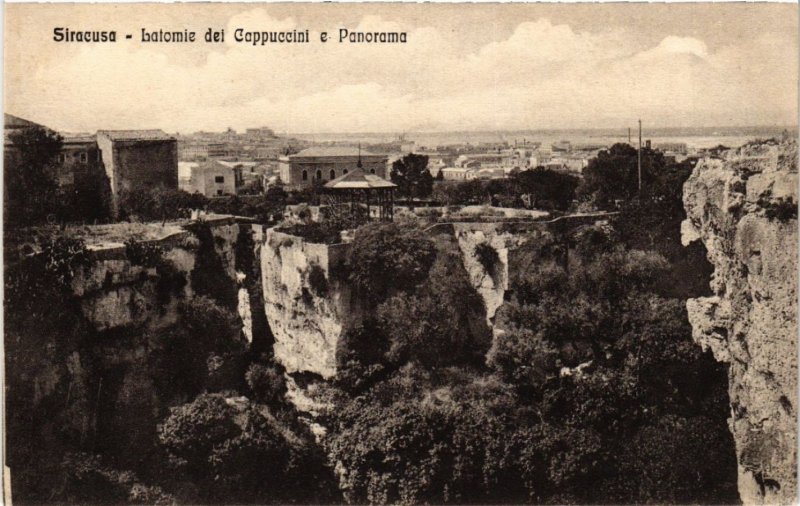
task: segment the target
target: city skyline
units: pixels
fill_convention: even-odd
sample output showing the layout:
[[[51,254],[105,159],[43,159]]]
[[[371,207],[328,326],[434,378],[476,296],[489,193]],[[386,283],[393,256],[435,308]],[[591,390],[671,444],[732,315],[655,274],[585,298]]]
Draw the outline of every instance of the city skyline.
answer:
[[[797,122],[797,27],[796,4],[648,5],[533,5],[473,6],[355,5],[304,6],[292,5],[158,5],[145,12],[134,5],[7,5],[5,111],[67,132],[121,128],[160,128],[170,132],[218,131],[230,126],[238,131],[265,124],[281,134],[366,133],[513,130],[564,130],[631,126],[642,116],[654,127],[796,126]],[[310,30],[309,44],[255,46],[235,43],[230,36],[236,27],[264,30]],[[225,28],[228,36],[224,44],[141,43],[138,30],[194,30],[200,39],[207,27]],[[356,31],[407,31],[407,44],[364,45],[319,41],[319,31],[335,32],[341,26]],[[116,29],[122,40],[112,44],[54,43],[52,31],[56,26],[95,30]]]

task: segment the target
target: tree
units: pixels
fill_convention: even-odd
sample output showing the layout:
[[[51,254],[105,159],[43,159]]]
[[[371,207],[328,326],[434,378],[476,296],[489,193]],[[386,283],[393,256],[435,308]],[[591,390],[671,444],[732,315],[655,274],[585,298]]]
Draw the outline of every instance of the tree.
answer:
[[[266,189],[261,207],[261,215],[262,221],[268,223],[280,221],[283,217],[284,210],[287,203],[288,195],[282,183],[280,181]]]
[[[347,262],[351,280],[362,295],[376,305],[394,291],[410,290],[425,280],[431,265],[436,256],[436,250],[433,243],[416,230],[404,230],[394,223],[389,224],[371,224],[357,229],[352,246],[349,251]]]
[[[474,180],[450,183],[448,182],[436,185],[433,194],[434,198],[439,202],[448,205],[461,205],[478,204],[482,203],[486,200],[487,192],[483,185],[482,181],[475,179]]]
[[[401,195],[414,198],[424,198],[430,196],[433,188],[433,178],[427,168],[429,157],[426,155],[419,155],[411,153],[393,163],[390,175],[392,182],[398,185],[398,190]]]
[[[55,177],[57,158],[63,143],[63,138],[55,132],[37,126],[25,128],[9,135],[9,156],[7,156],[4,170],[5,222],[10,227],[28,226],[45,222],[49,214],[56,214],[59,210],[57,184]]]
[[[567,210],[575,197],[575,192],[580,180],[576,176],[539,167],[535,169],[520,171],[512,176],[512,187],[520,194],[531,194],[535,201],[535,207],[550,209]]]
[[[151,338],[152,350],[148,357],[151,374],[158,384],[162,395],[169,396],[194,395],[203,390],[221,390],[243,386],[244,380],[244,359],[245,347],[241,334],[241,322],[237,314],[220,306],[212,299],[202,296],[195,297],[179,304],[180,323],[173,328],[159,332]]]
[[[170,413],[157,428],[158,441],[171,457],[178,470],[185,472],[197,487],[199,497],[191,498],[187,503],[286,504],[290,502],[327,504],[340,502],[332,492],[332,476],[325,464],[324,457],[315,450],[310,433],[286,425],[264,405],[254,404],[241,397],[226,397],[220,394],[201,394],[191,402],[170,409]]]
[[[142,188],[121,191],[119,197],[119,208],[121,217],[130,219],[135,218],[141,221],[161,221],[163,225],[167,220],[187,217],[190,209],[204,207],[207,201],[201,194],[191,194],[185,191],[174,188],[170,188],[163,186],[157,186],[152,188]]]
[[[347,471],[341,475],[347,502],[356,504],[495,503],[524,502],[514,464],[516,459],[508,455],[508,419],[505,412],[513,403],[510,392],[492,378],[478,375],[474,371],[448,369],[441,381],[420,368],[408,366],[363,395],[347,399],[330,414],[332,420],[329,444],[331,457]]]
[[[230,403],[221,394],[202,394],[192,402],[171,409],[168,417],[158,427],[158,438],[161,445],[174,456],[180,459],[182,465],[199,486],[204,500],[222,500],[229,502],[276,501],[281,496],[274,491],[283,487],[291,450],[279,427],[251,405],[241,405]]]
[[[614,145],[608,150],[603,150],[598,153],[597,157],[591,160],[583,173],[583,181],[578,189],[578,195],[583,199],[591,202],[600,209],[607,209],[615,207],[617,200],[629,201],[642,194],[655,192],[654,183],[659,175],[663,173],[666,163],[662,153],[648,148],[642,148],[642,192],[639,191],[638,170],[638,151],[628,144],[620,143]]]
[[[256,400],[266,403],[271,403],[280,400],[286,389],[282,375],[275,366],[268,366],[258,363],[253,363],[248,368],[245,377],[248,386],[253,393]]]

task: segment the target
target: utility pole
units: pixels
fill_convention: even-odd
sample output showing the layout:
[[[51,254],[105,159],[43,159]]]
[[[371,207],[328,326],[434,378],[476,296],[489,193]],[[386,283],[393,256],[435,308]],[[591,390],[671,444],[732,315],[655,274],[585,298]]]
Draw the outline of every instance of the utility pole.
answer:
[[[641,160],[642,138],[642,133],[641,118],[638,121],[639,130],[638,155],[638,187],[639,193],[641,193],[642,185],[642,167]]]

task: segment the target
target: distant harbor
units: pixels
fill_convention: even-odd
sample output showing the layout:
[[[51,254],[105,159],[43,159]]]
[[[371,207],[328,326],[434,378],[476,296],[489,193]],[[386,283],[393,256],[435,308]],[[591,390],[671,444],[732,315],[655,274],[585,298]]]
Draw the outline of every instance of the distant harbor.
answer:
[[[533,130],[483,131],[405,132],[404,138],[419,147],[434,148],[441,146],[460,144],[506,144],[510,145],[535,142],[548,147],[563,140],[568,140],[573,143],[600,144],[611,146],[615,143],[628,141],[627,129],[612,129]],[[685,143],[689,148],[700,149],[710,148],[721,144],[728,147],[737,147],[755,138],[779,137],[785,130],[796,132],[797,126],[784,126],[762,127],[753,127],[653,128],[644,130],[644,137],[656,143]],[[397,133],[365,133],[290,133],[291,137],[315,143],[357,143],[374,144],[390,142],[397,139]]]

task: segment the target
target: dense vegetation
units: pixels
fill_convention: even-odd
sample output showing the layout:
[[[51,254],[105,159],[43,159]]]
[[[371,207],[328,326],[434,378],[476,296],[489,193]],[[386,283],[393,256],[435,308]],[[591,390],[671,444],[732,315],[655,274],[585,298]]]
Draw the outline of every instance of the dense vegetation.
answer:
[[[42,253],[26,258],[6,273],[6,342],[10,451],[16,502],[141,503],[553,503],[736,503],[736,463],[727,424],[728,408],[726,369],[693,343],[683,301],[706,290],[709,270],[701,248],[680,246],[681,187],[692,165],[668,163],[657,152],[645,152],[644,190],[639,193],[635,150],[617,145],[590,163],[585,179],[540,169],[516,173],[510,181],[470,182],[449,186],[461,203],[491,199],[507,204],[569,209],[577,195],[588,209],[620,209],[611,222],[518,237],[524,244],[510,252],[507,297],[488,326],[483,301],[471,283],[458,242],[451,234],[427,234],[412,224],[372,224],[357,228],[345,262],[326,271],[309,265],[308,284],[316,297],[328,296],[333,283],[347,283],[366,316],[347,322],[337,353],[338,377],[314,391],[323,403],[317,420],[328,430],[318,441],[287,399],[286,374],[268,351],[247,346],[236,311],[237,285],[226,276],[209,227],[201,222],[191,228],[198,259],[188,278],[174,268],[159,246],[128,241],[124,255],[175,314],[174,325],[98,332],[84,316],[69,286],[74,275],[90,263],[84,243],[63,237],[42,244]],[[176,194],[155,203],[146,195],[123,202],[138,215],[162,220],[200,202],[180,200],[198,197]],[[341,223],[302,221],[284,229],[318,242],[340,242]],[[493,279],[502,257],[487,240],[468,252]],[[255,211],[274,220],[288,197],[278,188]],[[236,268],[253,277],[252,241],[236,246]],[[114,353],[137,358],[130,371],[122,371]],[[130,394],[117,399],[124,377]],[[232,210],[249,204],[226,199]],[[120,420],[121,402],[129,419]]]
[[[27,127],[10,134],[5,156],[4,171],[4,223],[7,229],[45,224],[62,224],[70,222],[104,222],[109,220],[111,211],[111,199],[108,178],[104,172],[87,170],[71,174],[72,184],[62,186],[58,182],[58,157],[63,145],[63,139],[59,134],[41,127]]]
[[[420,155],[411,153],[393,162],[390,174],[391,181],[398,186],[398,192],[400,196],[414,198],[424,198],[430,196],[433,186],[433,178],[427,167],[429,159],[427,155]]]
[[[523,207],[563,211],[567,210],[572,205],[580,179],[574,175],[540,167],[538,168],[512,172],[507,179],[473,180],[462,182],[440,182],[434,188],[431,198],[445,205],[465,205],[490,203],[503,207]]]
[[[407,294],[394,297],[378,310],[380,331],[368,334],[373,343],[380,334],[388,336],[389,348],[368,370],[393,371],[352,395],[350,383],[333,393],[336,409],[329,413],[332,429],[330,452],[346,469],[346,498],[351,502],[454,502],[640,503],[735,502],[735,462],[726,422],[727,400],[725,370],[692,342],[683,300],[668,297],[664,280],[670,264],[658,253],[627,248],[612,229],[588,227],[574,233],[569,253],[555,241],[537,241],[518,253],[511,286],[512,295],[495,318],[497,333],[484,365],[457,351],[467,336],[457,334],[467,326],[452,313],[464,299]],[[431,272],[431,282],[441,281]]]
[[[132,502],[148,504],[337,501],[332,474],[306,426],[298,422],[294,409],[286,403],[283,371],[266,353],[259,353],[243,339],[241,318],[235,311],[236,282],[225,276],[208,227],[201,223],[193,229],[199,259],[190,275],[176,269],[159,245],[127,241],[124,256],[140,274],[135,282],[142,293],[154,290],[160,314],[172,307],[174,324],[146,327],[134,324],[109,330],[99,329],[86,317],[71,282],[95,261],[83,241],[61,236],[41,243],[41,253],[20,259],[5,269],[5,342],[8,389],[7,433],[11,442],[6,462],[13,470],[13,500],[19,504],[57,502],[111,504]],[[192,297],[186,298],[184,288],[191,288]]]
[[[120,192],[119,201],[119,219],[133,221],[161,221],[188,218],[192,210],[204,210],[212,213],[251,217],[260,222],[273,224],[282,218],[288,195],[280,185],[269,188],[263,195],[231,196],[210,198],[198,193],[191,194],[182,190],[159,187]]]
[[[470,330],[468,314],[457,315],[459,308],[469,307],[470,287],[460,286],[451,266],[445,281],[434,267],[446,257],[447,248],[439,244],[436,262],[426,276],[430,284],[407,283],[401,291],[392,285],[379,287],[395,294],[377,307],[378,320],[352,332],[342,381],[328,393],[334,407],[326,416],[332,430],[327,443],[331,456],[343,465],[345,499],[352,503],[456,503],[533,502],[556,503],[736,503],[736,464],[727,423],[728,408],[726,370],[693,343],[684,305],[685,298],[707,290],[708,270],[702,251],[680,247],[681,187],[691,168],[690,164],[668,165],[657,152],[645,155],[645,191],[638,193],[638,178],[630,176],[636,161],[636,151],[617,145],[590,165],[589,175],[576,190],[590,208],[621,207],[622,213],[611,224],[556,231],[523,245],[509,260],[512,277],[506,301],[495,316],[495,336],[483,362],[458,346],[467,341],[473,350],[482,348]],[[487,271],[497,261],[490,245],[481,242],[473,252]],[[413,256],[406,272],[413,273],[430,263],[421,256]],[[363,343],[384,343],[380,354]],[[442,286],[454,286],[454,293],[439,295]],[[460,184],[482,189],[480,182]],[[361,275],[380,277],[364,268]]]

